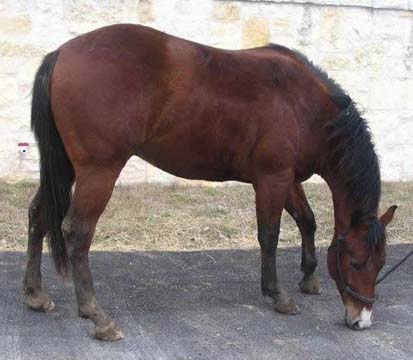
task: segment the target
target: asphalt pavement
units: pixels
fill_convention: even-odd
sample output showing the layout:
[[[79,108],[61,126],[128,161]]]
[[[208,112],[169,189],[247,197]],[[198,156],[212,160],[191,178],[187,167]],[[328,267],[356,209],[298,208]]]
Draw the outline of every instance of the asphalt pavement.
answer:
[[[412,258],[381,284],[379,290],[380,299],[375,306],[373,327],[364,331],[352,331],[345,327],[343,306],[333,283],[326,271],[326,249],[319,250],[319,272],[322,284],[322,295],[305,295],[298,292],[300,248],[278,250],[278,268],[279,278],[301,309],[301,313],[294,316],[281,315],[272,310],[271,303],[263,298],[260,291],[259,250],[225,250],[190,252],[95,252],[90,255],[97,296],[100,302],[112,315],[124,332],[126,338],[116,343],[105,343],[93,339],[89,334],[93,326],[91,322],[77,317],[77,308],[72,284],[64,285],[56,275],[49,258],[45,256],[43,267],[43,280],[56,306],[54,311],[47,314],[30,311],[25,304],[21,289],[26,254],[14,252],[0,252],[0,359],[249,359],[413,359],[413,290],[412,285],[413,263]],[[389,246],[387,268],[412,249],[412,244]]]

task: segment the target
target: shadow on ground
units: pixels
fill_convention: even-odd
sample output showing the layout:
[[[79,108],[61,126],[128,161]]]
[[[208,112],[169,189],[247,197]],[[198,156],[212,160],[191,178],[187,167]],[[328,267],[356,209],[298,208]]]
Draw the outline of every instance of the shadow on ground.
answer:
[[[101,303],[115,318],[125,333],[125,340],[115,343],[104,343],[93,340],[88,334],[92,327],[91,323],[76,316],[77,310],[72,285],[64,286],[56,276],[48,256],[43,263],[43,279],[56,306],[54,313],[46,314],[32,312],[24,305],[21,288],[25,259],[25,254],[13,252],[0,252],[0,359],[271,359],[413,359],[413,295],[411,278],[413,262],[407,263],[379,287],[380,299],[375,308],[375,325],[367,331],[357,332],[348,330],[343,324],[343,308],[333,283],[328,277],[325,265],[326,249],[319,250],[320,272],[323,293],[318,296],[304,295],[298,292],[300,248],[279,249],[279,278],[303,311],[297,316],[286,316],[275,313],[261,295],[260,291],[258,250],[226,250],[191,252],[98,252],[91,255],[97,295]],[[412,248],[412,244],[389,246],[388,251],[388,267]]]

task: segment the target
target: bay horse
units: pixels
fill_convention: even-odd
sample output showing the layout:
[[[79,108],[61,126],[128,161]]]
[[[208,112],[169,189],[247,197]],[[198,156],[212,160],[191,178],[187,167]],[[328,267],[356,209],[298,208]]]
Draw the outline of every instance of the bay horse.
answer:
[[[325,178],[332,192],[335,221],[334,237],[328,252],[328,269],[338,288],[346,311],[345,323],[354,330],[371,326],[376,278],[385,261],[385,227],[392,219],[397,206],[390,207],[380,219],[378,211],[381,189],[379,164],[367,123],[343,89],[299,52],[275,44],[246,50],[223,50],[184,40],[147,27],[129,24],[120,24],[101,28],[73,39],[46,56],[36,74],[33,89],[31,124],[40,151],[40,185],[29,210],[28,261],[24,284],[27,303],[33,309],[47,312],[55,307],[42,285],[40,268],[43,238],[47,235],[57,272],[64,277],[71,273],[77,298],[79,314],[95,323],[95,338],[103,340],[122,339],[122,331],[96,301],[88,256],[96,224],[111,196],[117,177],[130,157],[136,155],[161,169],[182,178],[216,181],[233,180],[252,184],[255,190],[258,233],[262,262],[262,293],[272,298],[275,310],[285,314],[295,314],[299,309],[277,280],[276,255],[282,210],[286,209],[296,221],[302,236],[302,279],[298,286],[305,293],[319,293],[319,281],[315,273],[317,262],[314,247],[315,220],[301,183],[315,173]]]

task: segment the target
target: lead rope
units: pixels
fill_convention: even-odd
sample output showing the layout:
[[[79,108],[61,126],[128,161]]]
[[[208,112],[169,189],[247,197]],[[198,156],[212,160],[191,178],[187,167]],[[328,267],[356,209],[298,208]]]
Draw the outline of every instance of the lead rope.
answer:
[[[409,253],[400,261],[389,270],[377,280],[376,285],[377,285],[382,282],[385,278],[393,272],[400,266],[412,255],[413,255],[413,250]]]

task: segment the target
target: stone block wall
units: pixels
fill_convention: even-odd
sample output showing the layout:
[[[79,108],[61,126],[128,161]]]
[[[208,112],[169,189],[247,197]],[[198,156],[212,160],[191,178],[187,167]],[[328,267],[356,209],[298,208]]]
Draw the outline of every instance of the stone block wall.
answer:
[[[347,90],[358,103],[370,123],[381,160],[384,180],[413,180],[413,0],[251,0],[245,1],[215,0],[0,0],[0,178],[12,180],[38,177],[37,149],[30,131],[30,105],[32,80],[42,57],[65,41],[79,34],[108,24],[124,22],[145,24],[177,36],[218,47],[236,49],[258,46],[273,42],[299,49],[320,65]],[[156,181],[167,182],[182,181],[138,159],[132,159],[122,173],[120,182]],[[27,142],[31,145],[25,153],[19,152],[18,142]]]

